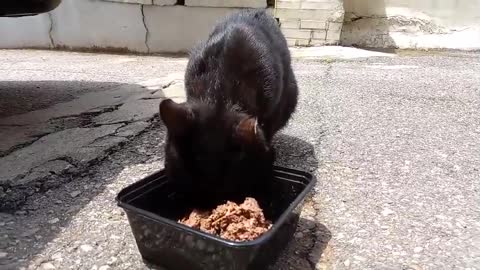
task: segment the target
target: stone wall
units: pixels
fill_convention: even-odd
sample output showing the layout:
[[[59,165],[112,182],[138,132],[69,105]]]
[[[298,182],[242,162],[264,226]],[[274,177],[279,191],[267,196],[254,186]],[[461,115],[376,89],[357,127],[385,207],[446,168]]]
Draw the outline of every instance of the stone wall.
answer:
[[[290,46],[317,46],[338,44],[340,39],[340,35],[342,27],[344,15],[342,0],[277,0],[275,8],[275,17],[278,18],[283,32]]]

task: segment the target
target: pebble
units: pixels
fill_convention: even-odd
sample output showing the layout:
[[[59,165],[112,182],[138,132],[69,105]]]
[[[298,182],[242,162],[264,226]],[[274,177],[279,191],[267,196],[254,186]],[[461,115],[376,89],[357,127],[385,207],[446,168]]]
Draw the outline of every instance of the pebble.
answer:
[[[415,247],[414,250],[415,253],[418,253],[422,251],[424,249],[421,247]]]
[[[367,260],[367,259],[361,256],[354,256],[354,259],[358,261],[362,261],[362,262]]]
[[[78,211],[81,209],[81,206],[77,205],[74,205],[70,207],[69,210],[68,209],[66,213],[70,213]]]
[[[80,249],[85,252],[89,252],[89,251],[93,250],[93,247],[89,245],[84,244],[86,245],[82,245],[81,244]]]
[[[52,264],[48,262],[45,262],[47,263],[43,263],[41,266],[41,269],[47,270],[56,269],[56,267]]]
[[[302,232],[298,232],[295,236],[295,238],[303,238],[304,236]]]
[[[35,228],[31,229],[27,231],[26,231],[20,236],[24,237],[28,237],[33,235],[39,231],[39,228]]]
[[[382,215],[385,216],[387,216],[395,213],[394,212],[394,211],[391,210],[387,208],[386,208],[382,211]]]
[[[121,237],[113,234],[113,235],[110,236],[110,239],[116,240],[121,239]]]
[[[66,249],[67,253],[71,253],[78,248],[75,246],[71,246]]]
[[[57,204],[63,204],[63,201],[59,200],[55,200],[54,203]]]
[[[56,254],[52,255],[51,259],[56,260],[62,260],[62,254],[60,253],[54,253]]]
[[[54,224],[60,221],[58,218],[55,218],[48,221],[49,224]]]
[[[349,265],[351,264],[349,259],[348,259],[344,261],[344,265],[347,267],[351,266]]]
[[[70,195],[73,199],[74,198],[81,194],[81,191],[77,191],[79,190],[75,191],[74,191],[70,193]]]
[[[104,266],[100,266],[99,269],[100,270],[106,270],[110,269],[110,266],[106,265],[102,265]]]
[[[107,262],[108,265],[111,265],[115,263],[118,259],[115,257],[111,257]]]
[[[41,264],[45,261],[45,259],[41,257],[36,258],[33,262],[34,267],[35,266],[39,266]]]
[[[6,258],[8,255],[8,253],[4,252],[0,252],[0,259]]]
[[[415,265],[409,265],[407,269],[410,270],[421,270],[423,269],[419,266]]]
[[[28,210],[37,210],[38,208],[38,206],[36,205],[29,205],[25,208]]]

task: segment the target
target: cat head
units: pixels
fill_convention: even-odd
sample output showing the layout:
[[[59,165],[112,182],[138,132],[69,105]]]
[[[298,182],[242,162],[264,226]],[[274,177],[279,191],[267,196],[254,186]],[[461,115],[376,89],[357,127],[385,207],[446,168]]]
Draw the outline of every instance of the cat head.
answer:
[[[257,119],[246,114],[230,110],[217,108],[207,103],[193,102],[178,104],[168,98],[160,103],[160,116],[167,129],[166,162],[167,175],[184,184],[186,189],[191,189],[196,192],[207,192],[212,193],[233,192],[240,188],[245,188],[253,182],[258,181],[262,172],[271,168],[273,156],[270,146],[266,139]]]

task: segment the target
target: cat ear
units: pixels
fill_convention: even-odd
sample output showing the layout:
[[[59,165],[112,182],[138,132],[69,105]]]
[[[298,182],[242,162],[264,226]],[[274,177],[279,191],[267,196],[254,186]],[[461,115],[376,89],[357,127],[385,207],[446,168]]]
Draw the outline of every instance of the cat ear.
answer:
[[[179,104],[170,99],[166,99],[160,102],[159,108],[160,116],[168,130],[174,134],[178,135],[182,134],[187,130],[190,125],[193,118],[193,114],[191,110],[184,104]]]
[[[258,122],[256,118],[249,117],[241,120],[237,126],[235,131],[237,136],[244,142],[250,144],[254,143],[261,139],[261,132],[258,126]]]

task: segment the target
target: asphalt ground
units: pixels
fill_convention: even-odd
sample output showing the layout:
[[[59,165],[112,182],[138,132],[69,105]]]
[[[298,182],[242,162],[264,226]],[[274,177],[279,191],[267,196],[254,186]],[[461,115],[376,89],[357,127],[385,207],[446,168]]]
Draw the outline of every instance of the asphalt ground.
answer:
[[[296,58],[293,65],[300,87],[300,102],[296,113],[288,126],[276,137],[275,144],[279,153],[278,164],[310,171],[317,177],[318,183],[305,205],[296,235],[273,269],[480,269],[480,63],[478,53],[401,53],[395,56],[358,58],[326,57]],[[122,188],[163,167],[163,145],[165,141],[165,129],[152,113],[149,118],[88,125],[66,125],[60,130],[48,131],[49,136],[75,128],[106,132],[107,126],[132,124],[141,121],[142,128],[118,142],[110,137],[109,147],[95,158],[72,171],[67,170],[48,179],[62,184],[44,186],[25,195],[14,209],[0,213],[0,269],[144,269],[124,212],[115,205],[114,197]],[[150,56],[135,56],[19,50],[0,51],[0,121],[9,119],[10,127],[16,118],[26,126],[33,124],[24,121],[27,114],[77,100],[93,93],[118,94],[117,89],[139,86],[144,82],[184,70],[187,59]],[[39,138],[34,141],[23,144],[0,157],[0,165],[30,162],[32,158],[19,155],[28,149],[55,148],[58,141]],[[112,111],[100,111],[95,117]],[[39,154],[31,149],[30,155]],[[3,179],[13,183],[16,179]],[[156,101],[145,105],[154,106]]]

